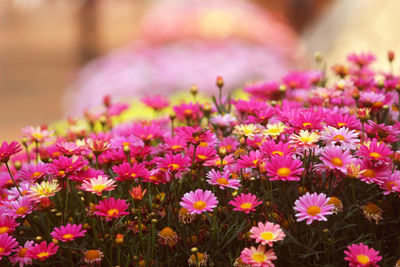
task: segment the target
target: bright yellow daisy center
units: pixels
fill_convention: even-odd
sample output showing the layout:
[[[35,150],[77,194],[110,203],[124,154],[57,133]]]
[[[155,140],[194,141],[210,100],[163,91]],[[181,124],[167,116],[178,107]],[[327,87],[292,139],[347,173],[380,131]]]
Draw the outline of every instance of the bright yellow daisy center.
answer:
[[[227,179],[223,178],[219,178],[218,180],[217,178],[217,182],[218,184],[227,185],[228,183]]]
[[[16,214],[21,215],[25,214],[27,212],[28,208],[24,206],[21,207],[16,210]]]
[[[276,155],[276,154],[280,156],[283,156],[284,155],[283,152],[279,151],[274,151],[270,154],[275,155]]]
[[[247,202],[243,203],[240,205],[240,208],[246,210],[252,208],[253,205],[251,203]]]
[[[272,240],[274,238],[274,234],[271,232],[263,232],[260,236],[261,238],[268,241],[268,240]]]
[[[198,210],[200,210],[204,209],[207,205],[204,201],[196,201],[193,205],[194,208]]]
[[[40,177],[43,173],[37,171],[35,172],[31,175],[31,178],[35,179],[36,178]]]
[[[320,213],[321,211],[320,207],[316,206],[310,206],[309,208],[308,206],[307,213],[308,214],[312,216],[314,216]]]
[[[343,126],[346,126],[347,124],[343,122],[340,122],[336,124],[340,127],[339,128]]]
[[[115,216],[119,214],[119,213],[118,209],[111,209],[107,211],[107,214],[110,216]]]
[[[260,263],[264,262],[266,260],[266,256],[262,253],[257,252],[252,255],[252,259],[257,262]]]
[[[173,170],[176,170],[180,168],[180,165],[179,164],[171,163],[173,164],[170,164],[167,166]]]
[[[291,170],[290,169],[286,167],[281,167],[283,168],[279,168],[277,171],[277,174],[280,176],[285,176],[285,177],[290,175],[291,174]]]
[[[345,137],[342,135],[337,135],[332,138],[337,141],[341,141],[345,140]]]
[[[359,255],[357,255],[357,261],[361,264],[366,264],[370,262],[370,260],[368,256],[361,254]]]
[[[363,174],[365,177],[374,178],[375,176],[376,175],[374,170],[372,169],[366,169]]]
[[[311,126],[313,125],[309,122],[306,122],[302,123],[303,127]]]
[[[69,233],[68,234],[64,234],[63,237],[65,239],[70,239],[74,238],[74,235]]]
[[[374,158],[376,159],[381,157],[381,155],[379,153],[375,152],[371,152],[369,155]]]
[[[99,191],[99,192],[103,190],[106,186],[102,184],[97,184],[99,185],[95,185],[91,188],[94,190],[97,191]]]
[[[198,158],[202,160],[205,160],[207,157],[208,156],[202,155],[197,155]]]
[[[90,260],[94,260],[99,258],[100,256],[100,254],[98,250],[88,250],[85,255],[85,259]]]
[[[331,162],[334,166],[341,167],[343,166],[343,162],[340,158],[336,157],[335,157],[331,159]]]
[[[42,258],[47,257],[51,254],[48,252],[41,252],[35,256],[39,257],[37,258]]]
[[[1,228],[0,226],[0,234],[7,233],[8,232],[10,228],[6,226],[2,226]]]

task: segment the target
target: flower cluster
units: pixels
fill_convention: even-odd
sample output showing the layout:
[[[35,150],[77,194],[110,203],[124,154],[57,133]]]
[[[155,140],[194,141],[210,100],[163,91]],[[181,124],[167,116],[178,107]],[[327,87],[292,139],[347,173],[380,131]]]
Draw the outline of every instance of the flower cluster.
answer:
[[[142,101],[156,110],[160,118],[149,121],[122,121],[124,108],[112,103],[109,97],[104,100],[105,110],[98,118],[87,113],[84,119],[70,119],[64,131],[52,131],[44,127],[26,127],[22,142],[3,142],[0,148],[0,259],[2,266],[40,264],[59,266],[87,265],[92,266],[149,266],[153,265],[200,266],[312,266],[324,264],[332,266],[393,266],[398,259],[394,256],[398,245],[400,192],[400,78],[392,73],[374,71],[371,66],[375,58],[371,53],[349,55],[349,63],[333,67],[333,78],[328,81],[327,74],[320,70],[289,73],[279,81],[248,85],[245,89],[250,95],[247,100],[222,96],[223,80],[219,77],[216,84],[222,95],[211,102],[196,102],[195,93],[193,101],[172,106],[173,114],[167,117],[162,111],[170,103],[160,96],[146,98]]]

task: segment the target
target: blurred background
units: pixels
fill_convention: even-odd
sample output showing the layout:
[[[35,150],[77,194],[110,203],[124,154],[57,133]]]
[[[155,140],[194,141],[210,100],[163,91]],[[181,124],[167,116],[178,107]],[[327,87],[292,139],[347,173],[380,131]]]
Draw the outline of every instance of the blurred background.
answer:
[[[78,114],[101,103],[103,94],[108,94],[117,99],[140,97],[149,93],[167,95],[178,90],[186,90],[194,83],[199,85],[199,91],[212,93],[215,76],[222,75],[226,81],[227,90],[234,90],[253,80],[276,80],[288,70],[311,68],[315,51],[321,52],[329,65],[344,60],[348,53],[356,51],[373,51],[383,60],[388,49],[398,51],[400,38],[396,30],[400,24],[400,1],[396,0],[201,0],[0,0],[0,140],[19,139],[20,131],[24,126],[45,124]]]

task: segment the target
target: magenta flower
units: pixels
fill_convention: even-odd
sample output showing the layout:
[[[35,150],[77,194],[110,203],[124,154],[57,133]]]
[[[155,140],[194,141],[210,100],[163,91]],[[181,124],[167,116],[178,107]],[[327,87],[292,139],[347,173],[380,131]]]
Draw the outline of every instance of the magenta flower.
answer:
[[[277,180],[288,181],[299,181],[304,168],[302,168],[302,163],[300,160],[294,159],[290,156],[275,156],[270,159],[270,161],[266,162],[266,170],[269,176],[271,181]]]
[[[18,244],[18,243],[15,238],[14,238],[6,233],[2,234],[0,234],[0,260],[1,260],[3,256],[7,256],[11,254],[11,253]]]
[[[295,201],[295,205],[294,210],[298,212],[294,215],[297,217],[297,221],[307,220],[307,224],[311,224],[314,220],[323,221],[327,221],[326,215],[330,215],[333,214],[334,205],[328,203],[329,200],[324,193],[317,194],[317,193],[310,194],[308,191],[306,194],[302,196],[297,200]]]
[[[140,178],[144,178],[148,177],[149,173],[144,164],[140,163],[135,163],[131,165],[127,162],[125,162],[121,164],[112,168],[114,172],[118,175],[118,176],[114,178],[118,181],[129,181],[136,180]]]
[[[36,244],[32,247],[27,250],[26,255],[31,258],[33,259],[37,259],[41,261],[45,260],[56,253],[59,247],[53,243],[52,242],[47,245],[47,241],[43,241],[39,244]]]
[[[355,149],[357,144],[359,143],[360,139],[356,138],[360,135],[354,130],[350,130],[346,127],[343,127],[339,129],[329,126],[327,126],[324,130],[321,136],[321,139],[325,141],[327,145],[338,145],[342,147],[344,149]]]
[[[48,172],[48,164],[42,163],[43,162],[38,162],[38,164],[27,164],[23,165],[22,169],[17,172],[16,177],[17,178],[27,181],[32,182],[34,182],[39,179],[44,177]]]
[[[347,246],[347,250],[344,251],[345,255],[346,255],[344,259],[349,262],[349,266],[352,267],[367,267],[380,266],[377,264],[382,258],[382,256],[379,256],[379,252],[375,250],[372,248],[370,248],[362,243],[358,244],[359,245],[354,244]]]
[[[118,218],[125,215],[129,214],[130,213],[125,210],[127,210],[129,206],[124,199],[115,199],[114,197],[110,197],[110,198],[100,201],[98,205],[95,206],[96,210],[94,214],[98,216],[105,217],[108,221],[115,218]]]
[[[19,263],[19,266],[22,267],[26,265],[31,265],[32,263],[32,258],[28,257],[27,254],[27,250],[31,249],[33,247],[34,241],[29,240],[25,242],[24,246],[18,246],[15,250],[16,253],[13,255],[9,257],[9,259],[13,265],[15,265]]]
[[[159,111],[169,106],[170,103],[169,103],[168,99],[161,95],[155,95],[153,96],[146,96],[142,98],[141,97],[141,102],[145,104],[149,107],[153,108],[155,110]]]
[[[247,214],[251,211],[255,211],[255,207],[256,207],[262,203],[262,201],[259,201],[258,198],[250,193],[246,194],[242,193],[234,198],[233,200],[229,201],[229,205],[230,204],[236,207],[232,210],[241,211]]]
[[[173,106],[173,109],[176,114],[178,120],[185,121],[195,121],[203,117],[203,114],[201,110],[202,106],[198,103],[181,103],[183,104]]]
[[[187,209],[190,214],[200,214],[204,212],[205,211],[211,211],[217,206],[218,202],[217,198],[215,196],[212,192],[208,190],[204,191],[201,189],[197,189],[197,190],[193,192],[193,191],[186,193],[184,195],[180,204],[183,208]]]
[[[12,234],[17,226],[20,224],[16,222],[16,218],[9,216],[5,214],[2,214],[0,217],[0,234],[6,234],[4,233],[11,234]]]
[[[325,116],[325,121],[328,126],[331,126],[337,128],[347,127],[352,130],[357,130],[361,129],[361,124],[359,120],[358,120],[356,116],[350,114],[340,113],[330,113],[332,114],[327,114],[327,116]]]
[[[347,150],[343,151],[341,147],[335,146],[326,146],[320,156],[321,161],[325,164],[325,166],[333,170],[335,169],[341,171],[342,173],[346,173],[347,169],[347,165],[351,163],[353,159],[351,154],[349,150]]]
[[[393,154],[389,147],[385,146],[387,145],[383,143],[378,143],[376,139],[373,139],[370,143],[369,145],[362,145],[358,151],[357,150],[357,154],[361,157],[362,157],[378,162],[383,162],[387,163],[391,162],[390,156]]]
[[[75,240],[77,238],[85,236],[86,230],[82,230],[82,225],[71,224],[69,223],[65,226],[60,226],[59,228],[55,227],[53,231],[51,232],[51,236],[59,241],[68,242]]]
[[[273,140],[268,140],[264,142],[263,142],[260,148],[260,150],[264,153],[265,157],[269,158],[273,156],[291,156],[294,154],[295,148],[291,147],[290,143],[284,143],[280,140],[278,144]]]
[[[80,156],[74,156],[70,158],[64,156],[60,156],[59,158],[54,160],[50,165],[49,163],[49,173],[50,173],[62,178],[69,175],[74,174],[79,171],[83,169],[83,167],[87,166],[89,162],[82,157]]]
[[[222,189],[228,188],[237,189],[240,187],[240,180],[236,179],[230,179],[230,174],[229,170],[226,170],[222,173],[221,171],[217,171],[213,169],[211,171],[207,173],[207,181],[209,184],[219,186],[221,190]]]
[[[237,162],[238,167],[241,168],[258,168],[261,163],[262,163],[264,158],[264,154],[259,150],[255,150],[257,151],[251,151],[250,150],[249,155],[245,155],[241,156],[239,160]]]
[[[170,173],[174,174],[185,171],[190,165],[190,161],[189,157],[185,156],[183,156],[180,154],[175,155],[171,154],[167,154],[166,153],[165,158],[160,158],[158,162],[158,165],[160,169],[166,172],[170,172]]]
[[[4,141],[0,147],[0,162],[5,163],[7,163],[12,155],[16,154],[22,150],[22,149],[19,143],[15,141],[12,141],[12,142],[8,144],[8,143]]]
[[[116,186],[115,184],[115,180],[109,179],[105,176],[99,176],[96,178],[91,178],[88,180],[84,180],[81,187],[84,191],[91,192],[96,195],[101,196],[104,191],[110,191],[114,190]]]
[[[375,61],[376,60],[376,56],[370,52],[363,52],[359,53],[354,53],[350,54],[347,56],[347,60],[358,65],[361,68],[369,65]]]

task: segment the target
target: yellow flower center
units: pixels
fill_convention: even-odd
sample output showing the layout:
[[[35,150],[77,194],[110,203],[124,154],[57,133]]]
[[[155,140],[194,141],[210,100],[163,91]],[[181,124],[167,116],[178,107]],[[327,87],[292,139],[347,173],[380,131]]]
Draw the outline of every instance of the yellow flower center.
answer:
[[[103,191],[106,186],[102,184],[97,184],[99,185],[95,185],[91,188],[94,190],[99,192]]]
[[[260,263],[264,262],[266,259],[266,255],[265,257],[264,253],[261,253],[257,252],[252,255],[252,259],[257,262]]]
[[[110,216],[115,216],[119,214],[119,210],[117,209],[111,209],[107,211],[107,214]]]
[[[18,256],[21,257],[25,257],[26,253],[26,251],[29,249],[27,248],[21,248],[18,253]]]
[[[39,257],[37,258],[42,258],[47,257],[51,254],[48,252],[41,252],[35,256]]]
[[[21,207],[16,210],[16,214],[21,215],[25,214],[28,210],[28,208],[24,206]]]
[[[347,124],[343,122],[340,122],[336,124],[340,127],[339,128],[347,125]]]
[[[283,168],[279,168],[277,172],[278,175],[281,176],[287,177],[288,176],[291,174],[291,170],[290,169],[286,167],[281,167]]]
[[[171,163],[173,164],[170,164],[167,166],[173,170],[176,170],[180,168],[180,165],[179,164]]]
[[[274,238],[274,234],[271,232],[263,232],[260,236],[261,238],[268,241],[268,240],[272,240]]]
[[[341,141],[345,140],[345,137],[342,135],[337,135],[332,138],[337,141]]]
[[[3,247],[0,247],[0,255],[2,255],[5,250]]]
[[[219,178],[218,180],[217,178],[217,182],[218,184],[227,185],[228,183],[227,179],[223,178]]]
[[[331,162],[334,166],[341,167],[343,166],[343,163],[341,159],[337,157],[335,157],[331,159]]]
[[[85,259],[90,260],[94,260],[99,258],[100,256],[100,252],[97,250],[88,250],[85,255]]]
[[[381,155],[379,153],[375,152],[371,152],[369,155],[374,158],[376,159],[381,157]]]
[[[204,209],[207,205],[204,201],[196,201],[193,205],[194,208],[198,210],[200,210]]]
[[[33,179],[40,177],[43,173],[37,171],[35,172],[31,175],[32,180]]]
[[[70,233],[63,235],[63,238],[66,239],[73,239],[74,237],[74,235],[72,234],[68,234]]]
[[[361,254],[359,255],[357,255],[357,261],[361,264],[366,264],[370,262],[370,260],[368,256]]]
[[[2,226],[1,228],[0,226],[0,234],[2,234],[7,233],[10,229],[10,228],[6,226]]]
[[[32,136],[37,140],[39,140],[43,138],[43,135],[39,133],[33,133]]]
[[[205,160],[207,157],[208,156],[202,155],[197,155],[198,158],[202,160]]]
[[[277,155],[282,156],[285,154],[283,152],[279,151],[274,151],[270,154],[274,155],[279,154]]]
[[[252,162],[254,165],[258,165],[257,164],[259,160],[257,159],[255,160],[252,161]]]
[[[375,176],[376,175],[374,170],[372,169],[366,169],[363,174],[365,177],[374,178]]]
[[[302,127],[306,127],[311,126],[313,125],[309,122],[305,122],[301,124],[304,126]]]
[[[243,203],[240,205],[240,207],[241,209],[246,210],[252,208],[253,205],[251,203],[247,202]]]
[[[328,200],[328,204],[332,204],[336,207],[340,206],[342,204],[340,200],[336,197],[331,197],[329,201]]]
[[[173,150],[177,150],[182,148],[183,147],[179,145],[175,145],[171,147]]]
[[[320,213],[321,211],[320,207],[316,206],[310,206],[309,208],[308,206],[307,213],[308,214],[312,216],[314,216]]]

